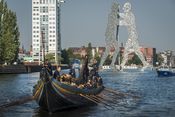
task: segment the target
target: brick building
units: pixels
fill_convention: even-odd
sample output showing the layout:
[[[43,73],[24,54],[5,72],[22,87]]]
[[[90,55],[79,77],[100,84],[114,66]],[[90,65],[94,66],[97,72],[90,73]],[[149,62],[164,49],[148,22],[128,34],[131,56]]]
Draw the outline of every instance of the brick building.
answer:
[[[154,65],[156,64],[156,50],[155,48],[145,47],[141,47],[140,50],[143,54],[147,62]],[[83,46],[81,47],[73,47],[69,48],[72,49],[74,55],[79,54],[82,56],[86,55],[87,54],[86,49],[87,48]],[[100,57],[102,57],[103,54],[105,50],[105,47],[92,47],[92,53],[96,54],[93,52],[98,52]],[[134,55],[134,53],[130,53],[128,56],[129,61],[130,60],[130,58],[131,60]],[[124,47],[120,47],[120,52],[123,56],[124,48]],[[111,49],[109,55],[113,56],[111,55],[113,55],[115,50],[113,49]]]

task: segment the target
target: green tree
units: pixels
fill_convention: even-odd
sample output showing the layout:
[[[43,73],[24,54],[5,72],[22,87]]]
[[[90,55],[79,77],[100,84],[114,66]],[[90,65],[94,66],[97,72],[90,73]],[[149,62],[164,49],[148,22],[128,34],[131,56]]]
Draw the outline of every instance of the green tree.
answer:
[[[105,65],[110,65],[112,61],[112,56],[108,55],[108,56],[105,61],[104,64]]]
[[[62,59],[61,55],[57,55],[57,58],[58,64],[61,64],[61,62],[63,58]]]
[[[70,58],[74,58],[73,50],[70,48],[67,50],[67,53],[69,57]]]
[[[0,64],[4,63],[4,51],[3,53],[4,39],[2,37],[3,33],[2,35],[3,29],[3,23],[4,9],[4,0],[1,0],[0,3]]]
[[[101,59],[99,54],[95,49],[95,54],[94,58],[96,59],[98,64],[100,63]]]
[[[79,54],[74,55],[73,52],[73,51],[70,47],[67,51],[69,58],[69,62],[74,61],[72,60],[77,59],[81,60],[82,58],[80,54]]]
[[[161,55],[161,53],[157,54],[156,55],[156,59],[160,66],[161,64],[162,66],[162,64],[164,60],[164,59]]]
[[[92,58],[92,44],[90,43],[88,43],[88,46],[86,50],[87,51],[87,55],[88,55],[90,61]]]
[[[20,45],[19,40],[19,30],[17,24],[17,18],[15,13],[9,9],[8,10],[7,3],[3,1],[5,0],[1,0],[0,3],[0,59],[1,63],[6,63],[10,64],[17,60],[18,56],[19,46]]]
[[[68,51],[65,49],[61,51],[61,57],[63,58],[61,62],[61,63],[65,64],[69,64],[70,63]]]
[[[128,65],[134,64],[139,65],[143,65],[142,62],[138,56],[134,53],[134,55],[132,59],[130,60],[128,60]]]
[[[123,59],[122,52],[120,50],[119,53],[118,53],[116,62],[119,66],[121,64]]]
[[[50,62],[54,63],[55,61],[55,54],[51,53],[47,53],[49,54],[46,54],[45,59],[46,59]]]

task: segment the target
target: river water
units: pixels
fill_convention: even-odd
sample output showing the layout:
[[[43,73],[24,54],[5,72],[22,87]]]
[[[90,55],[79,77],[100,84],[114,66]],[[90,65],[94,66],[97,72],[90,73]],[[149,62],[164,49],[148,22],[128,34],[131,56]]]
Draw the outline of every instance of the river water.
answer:
[[[61,111],[54,113],[49,113],[40,109],[35,101],[30,101],[26,103],[6,108],[0,109],[0,117],[59,117],[101,117],[175,117],[175,77],[165,78],[158,78],[156,72],[152,71],[139,72],[135,71],[129,72],[107,72],[100,73],[103,78],[104,86],[127,94],[132,95],[131,98],[121,99],[111,108],[104,108],[103,106],[99,105],[91,107],[84,107],[67,110]],[[14,100],[18,100],[28,96],[32,96],[32,90],[38,79],[40,73],[31,73],[29,74],[21,74],[13,75],[15,74],[5,75],[0,75],[0,105],[11,102]],[[136,96],[137,98],[133,97]]]

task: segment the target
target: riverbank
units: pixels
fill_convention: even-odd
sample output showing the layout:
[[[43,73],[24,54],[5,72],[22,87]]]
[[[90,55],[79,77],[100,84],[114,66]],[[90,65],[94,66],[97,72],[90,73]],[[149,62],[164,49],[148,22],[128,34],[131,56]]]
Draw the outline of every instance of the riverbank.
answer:
[[[0,66],[0,74],[16,74],[25,73],[40,72],[42,68],[42,66],[40,65],[26,65],[20,64],[18,65],[6,65]],[[67,66],[61,66],[61,69],[66,69],[69,67]],[[57,65],[53,65],[53,70],[55,70],[56,66]]]
[[[14,74],[23,73],[27,73],[27,70],[25,66],[23,65],[3,65],[5,66],[0,66],[0,74],[11,74],[9,73]]]

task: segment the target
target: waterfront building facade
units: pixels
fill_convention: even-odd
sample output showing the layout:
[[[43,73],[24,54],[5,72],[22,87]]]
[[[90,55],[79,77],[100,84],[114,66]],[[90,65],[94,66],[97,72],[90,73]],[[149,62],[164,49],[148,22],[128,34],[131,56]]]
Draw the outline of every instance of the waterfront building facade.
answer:
[[[57,64],[57,57],[59,53],[60,55],[61,49],[61,44],[60,25],[60,1],[58,0],[32,0],[32,54],[34,61],[39,61],[39,63],[44,60],[44,54],[47,55],[45,54],[51,53],[55,57],[55,61]]]
[[[148,47],[139,47],[139,48],[143,55],[146,61],[149,65],[151,65],[155,66],[156,64],[156,48]],[[132,59],[132,58],[134,55],[134,53],[130,53],[128,56],[128,60]],[[123,57],[123,53],[125,48],[124,47],[120,47],[120,51]]]
[[[139,47],[139,48],[147,62],[151,65],[155,66],[156,64],[156,48],[148,47]],[[81,56],[83,56],[87,54],[86,49],[86,47],[82,46],[84,47],[69,47],[71,48],[68,48],[72,50],[74,55],[78,55],[79,54]],[[104,53],[106,48],[104,47],[92,47],[92,53],[96,54],[95,53],[96,51],[99,55],[99,57],[102,57],[103,53]],[[122,45],[119,49],[119,51],[122,57],[123,57],[124,51],[125,49]],[[112,56],[114,55],[115,49],[116,48],[111,48],[109,52],[109,55]],[[132,59],[134,55],[134,53],[130,53],[128,56],[128,60]]]

